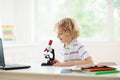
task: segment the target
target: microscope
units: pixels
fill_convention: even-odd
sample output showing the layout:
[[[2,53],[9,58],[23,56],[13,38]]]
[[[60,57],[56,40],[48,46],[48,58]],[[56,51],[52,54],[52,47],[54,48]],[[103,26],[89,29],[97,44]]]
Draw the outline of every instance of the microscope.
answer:
[[[55,55],[54,50],[51,46],[53,41],[51,39],[48,44],[48,46],[49,47],[45,48],[44,52],[46,52],[46,54],[44,54],[44,55],[47,60],[47,62],[46,63],[42,63],[41,66],[52,66],[53,64],[54,58],[55,60]],[[51,58],[50,54],[51,52],[52,56]]]

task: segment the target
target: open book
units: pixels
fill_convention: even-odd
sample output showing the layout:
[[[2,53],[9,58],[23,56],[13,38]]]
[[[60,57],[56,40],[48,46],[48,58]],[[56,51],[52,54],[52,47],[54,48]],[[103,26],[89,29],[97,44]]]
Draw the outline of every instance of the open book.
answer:
[[[80,69],[82,70],[91,72],[100,71],[112,70],[116,70],[116,68],[115,67],[103,66],[99,66],[95,65],[97,66],[88,67],[84,68],[84,67]]]
[[[117,66],[117,64],[113,62],[102,62],[100,63],[99,63],[96,65],[91,64],[81,65],[72,66],[70,69],[73,71],[77,72],[81,72],[84,73],[97,75],[104,74],[116,73],[120,72],[120,70],[119,70],[114,66]]]
[[[73,66],[68,69],[71,69],[73,71],[79,71],[83,70],[90,71],[95,71],[108,70],[116,70],[116,68],[114,67],[110,67],[112,66],[116,66],[118,65],[114,62],[101,62],[96,65],[91,64],[77,65]]]
[[[98,63],[97,65],[90,64],[78,65],[77,65],[66,68],[61,71],[61,73],[65,73],[78,72],[86,73],[95,74],[104,74],[113,73],[120,72],[120,70],[116,70],[118,69],[114,66],[116,66],[118,65],[114,62],[100,62],[102,63]],[[108,72],[108,70],[109,70],[109,71]]]

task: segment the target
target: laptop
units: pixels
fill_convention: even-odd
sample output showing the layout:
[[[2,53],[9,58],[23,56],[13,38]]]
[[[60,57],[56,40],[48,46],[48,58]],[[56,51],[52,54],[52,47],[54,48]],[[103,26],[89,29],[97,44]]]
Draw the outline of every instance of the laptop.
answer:
[[[9,65],[5,64],[4,52],[3,48],[2,39],[0,37],[0,69],[7,70],[20,69],[24,69],[32,67],[28,65],[14,64],[7,64]]]

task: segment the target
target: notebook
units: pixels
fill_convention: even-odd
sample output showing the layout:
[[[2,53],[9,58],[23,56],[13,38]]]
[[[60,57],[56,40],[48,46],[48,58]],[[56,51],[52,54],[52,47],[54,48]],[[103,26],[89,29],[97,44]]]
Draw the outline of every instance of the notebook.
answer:
[[[5,64],[4,52],[3,48],[2,39],[0,37],[0,69],[7,70],[20,69],[30,68],[31,66],[30,65],[26,65],[16,64]]]
[[[105,74],[118,73],[120,72],[119,70],[111,70],[99,71],[95,71],[93,72],[82,70],[83,73],[96,75]]]

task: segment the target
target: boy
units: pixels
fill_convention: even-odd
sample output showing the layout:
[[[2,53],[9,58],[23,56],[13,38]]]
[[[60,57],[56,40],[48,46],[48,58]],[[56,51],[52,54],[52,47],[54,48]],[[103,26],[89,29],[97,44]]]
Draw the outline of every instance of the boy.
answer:
[[[93,64],[93,62],[90,56],[89,55],[89,54],[85,48],[77,39],[79,35],[79,28],[74,20],[70,18],[65,18],[63,19],[58,22],[57,23],[55,26],[55,30],[57,33],[57,39],[58,37],[60,41],[64,44],[63,48],[61,52],[62,55],[63,53],[64,58],[64,62],[61,62],[57,60],[54,60],[54,66],[71,66],[76,65],[89,64]]]

